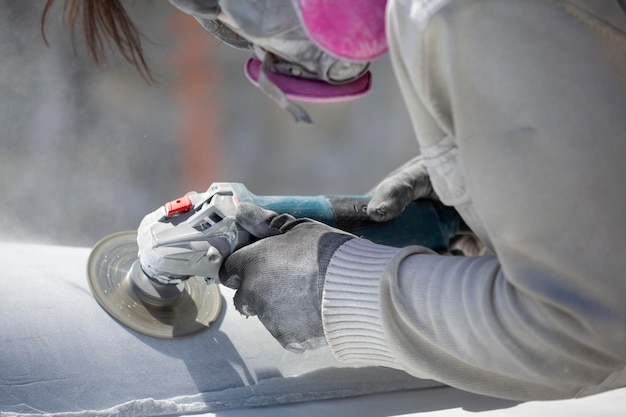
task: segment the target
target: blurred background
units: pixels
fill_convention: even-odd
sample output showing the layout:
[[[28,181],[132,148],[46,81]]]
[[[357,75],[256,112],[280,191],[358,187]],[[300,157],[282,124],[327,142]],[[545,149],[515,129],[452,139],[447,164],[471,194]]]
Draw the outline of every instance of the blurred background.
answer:
[[[315,122],[312,126],[300,125],[247,81],[242,68],[249,54],[219,44],[192,18],[175,9],[168,1],[140,0],[125,2],[127,10],[146,38],[144,49],[158,82],[151,86],[132,67],[113,53],[104,68],[97,68],[89,59],[78,30],[73,38],[61,19],[62,2],[58,1],[49,13],[46,30],[49,47],[43,41],[38,27],[44,0],[0,2],[0,192],[3,210],[0,219],[0,240],[74,246],[91,246],[109,233],[136,228],[145,214],[189,191],[205,191],[212,182],[242,182],[256,195],[365,194],[387,174],[417,153],[417,144],[387,56],[371,65],[374,76],[371,93],[359,100],[342,104],[304,105]]]

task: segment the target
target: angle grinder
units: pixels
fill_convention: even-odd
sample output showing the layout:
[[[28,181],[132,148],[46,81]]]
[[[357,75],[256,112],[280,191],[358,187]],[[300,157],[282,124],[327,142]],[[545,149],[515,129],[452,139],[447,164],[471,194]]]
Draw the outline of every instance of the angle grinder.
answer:
[[[235,214],[240,202],[249,202],[281,214],[288,213],[295,217],[307,217],[381,244],[399,247],[411,245],[421,245],[436,250],[445,250],[460,228],[460,218],[454,209],[432,200],[419,200],[414,202],[396,219],[382,223],[371,221],[366,211],[370,196],[255,196],[241,183],[214,183],[203,193],[192,192],[161,207],[144,217],[137,231],[118,232],[104,238],[95,245],[88,259],[87,278],[94,297],[104,310],[124,325],[144,335],[167,339],[192,335],[209,327],[219,317],[222,300],[218,285],[219,270],[224,260],[236,250],[253,242],[254,238],[235,221]]]

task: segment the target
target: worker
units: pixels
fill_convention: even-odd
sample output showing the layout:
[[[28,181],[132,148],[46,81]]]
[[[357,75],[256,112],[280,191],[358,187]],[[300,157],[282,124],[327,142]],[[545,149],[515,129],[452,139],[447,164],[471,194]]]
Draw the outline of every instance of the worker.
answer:
[[[620,247],[626,228],[626,0],[291,0],[170,0],[176,7],[190,14],[221,41],[252,53],[248,77],[299,121],[309,121],[305,111],[294,100],[329,101],[360,95],[364,87],[354,84],[369,76],[367,63],[388,52],[419,143],[420,155],[379,184],[367,209],[374,220],[393,219],[413,198],[432,197],[456,209],[489,251],[483,256],[446,256],[418,246],[396,248],[379,245],[314,221],[280,215],[249,204],[241,204],[236,220],[260,240],[234,253],[223,265],[221,283],[237,290],[233,303],[241,313],[257,317],[285,348],[298,352],[327,345],[340,361],[401,369],[417,377],[432,379],[469,391],[518,400],[546,400],[583,396],[626,386],[626,263]],[[142,67],[141,49],[136,49],[131,25],[111,32],[132,61]],[[114,10],[119,22],[128,22],[122,12]]]

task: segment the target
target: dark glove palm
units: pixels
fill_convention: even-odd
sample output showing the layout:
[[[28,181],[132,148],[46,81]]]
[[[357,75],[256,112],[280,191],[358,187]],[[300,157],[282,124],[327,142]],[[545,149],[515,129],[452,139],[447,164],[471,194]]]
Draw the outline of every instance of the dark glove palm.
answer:
[[[237,290],[234,299],[235,308],[247,317],[257,315],[260,321],[281,344],[287,350],[298,352],[326,345],[321,316],[322,294],[326,269],[332,256],[338,247],[354,236],[312,220],[295,218],[285,214],[280,215],[252,204],[242,203],[236,215],[237,222],[259,240],[233,253],[225,262],[220,273],[220,279],[223,284]]]

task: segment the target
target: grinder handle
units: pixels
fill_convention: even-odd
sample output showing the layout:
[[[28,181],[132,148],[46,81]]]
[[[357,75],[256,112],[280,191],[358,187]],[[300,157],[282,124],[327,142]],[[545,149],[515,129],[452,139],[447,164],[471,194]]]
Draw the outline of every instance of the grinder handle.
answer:
[[[287,213],[297,218],[307,217],[367,239],[380,244],[398,247],[413,245],[425,246],[434,250],[443,250],[448,247],[450,239],[458,233],[461,221],[459,216],[454,208],[446,206],[437,201],[424,199],[414,201],[395,219],[385,222],[376,222],[370,219],[366,211],[370,196],[256,196],[245,189],[245,193],[235,192],[240,201],[250,202],[280,214]]]

